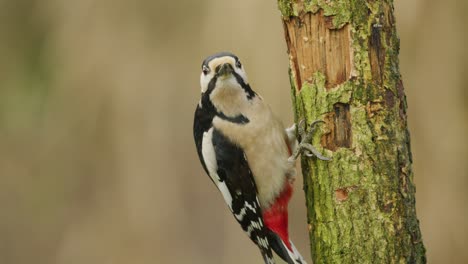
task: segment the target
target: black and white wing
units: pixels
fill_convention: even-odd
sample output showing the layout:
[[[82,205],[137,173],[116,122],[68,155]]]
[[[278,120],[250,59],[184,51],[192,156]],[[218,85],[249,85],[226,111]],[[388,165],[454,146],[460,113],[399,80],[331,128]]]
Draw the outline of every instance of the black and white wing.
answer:
[[[263,222],[262,213],[257,196],[257,189],[254,181],[253,176],[243,151],[219,131],[211,126],[211,124],[202,124],[199,119],[195,118],[194,130],[194,134],[200,159],[205,170],[217,187],[223,196],[225,201],[238,222],[251,239],[259,248],[266,263],[274,263],[272,252],[268,239],[268,235],[269,231]]]

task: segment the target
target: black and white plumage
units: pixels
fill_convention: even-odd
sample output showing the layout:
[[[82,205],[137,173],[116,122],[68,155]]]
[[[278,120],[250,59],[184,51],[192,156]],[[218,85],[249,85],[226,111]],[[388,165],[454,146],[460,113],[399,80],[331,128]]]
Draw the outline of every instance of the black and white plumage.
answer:
[[[291,183],[295,173],[294,163],[289,160],[295,139],[291,132],[287,134],[281,122],[274,115],[262,98],[251,89],[245,71],[237,56],[226,52],[216,54],[205,59],[202,65],[201,84],[202,92],[201,99],[195,111],[194,124],[194,136],[198,154],[204,169],[221,193],[231,212],[252,241],[259,247],[266,264],[274,264],[273,251],[288,263],[305,263],[302,257],[289,239],[287,228],[287,206],[292,190]]]

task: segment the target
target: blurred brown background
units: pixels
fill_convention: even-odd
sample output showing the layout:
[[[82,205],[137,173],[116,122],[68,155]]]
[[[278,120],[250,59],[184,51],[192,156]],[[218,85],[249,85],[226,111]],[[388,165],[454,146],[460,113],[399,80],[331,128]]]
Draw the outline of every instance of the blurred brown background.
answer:
[[[202,59],[209,54],[229,49],[239,55],[246,66],[253,88],[265,97],[287,125],[293,122],[287,73],[287,58],[279,12],[274,1],[224,1],[214,0],[148,1],[100,0],[63,1],[57,0],[0,0],[0,264],[45,263],[73,264],[180,263],[261,263],[261,256],[240,229],[198,162],[192,138],[193,110],[199,98],[199,73]],[[401,41],[401,68],[407,93],[417,189],[417,209],[430,263],[468,263],[468,193],[468,93],[466,88],[468,59],[466,27],[468,23],[466,1],[395,0],[397,24]],[[305,257],[310,261],[303,195],[299,181],[291,212],[292,238]]]

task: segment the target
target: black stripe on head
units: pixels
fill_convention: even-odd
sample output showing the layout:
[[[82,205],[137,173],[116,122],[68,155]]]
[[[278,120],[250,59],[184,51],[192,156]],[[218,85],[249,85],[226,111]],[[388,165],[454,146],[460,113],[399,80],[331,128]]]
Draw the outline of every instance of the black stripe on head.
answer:
[[[227,56],[234,58],[236,62],[239,60],[237,56],[232,53],[228,52],[220,52],[215,54],[214,54],[208,57],[203,61],[202,66],[208,66],[208,63],[214,59]]]
[[[213,91],[215,88],[217,80],[217,76],[214,76],[210,81],[208,84],[207,90],[203,93],[202,94],[202,105],[207,107],[211,110],[214,110],[214,107],[210,99],[209,100],[210,95]]]
[[[233,74],[239,84],[244,90],[247,94],[247,99],[250,100],[256,96],[256,93],[251,89],[250,85],[245,83],[243,79],[238,73],[234,72],[231,74]]]

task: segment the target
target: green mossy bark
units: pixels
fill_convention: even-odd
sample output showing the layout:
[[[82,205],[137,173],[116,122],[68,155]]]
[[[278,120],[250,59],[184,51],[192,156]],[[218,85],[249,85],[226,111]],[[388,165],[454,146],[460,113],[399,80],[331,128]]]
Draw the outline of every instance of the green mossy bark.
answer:
[[[322,9],[324,16],[333,16],[333,26],[338,28],[350,23],[353,54],[354,77],[331,89],[325,87],[326,76],[320,72],[314,73],[312,82],[301,79],[302,87],[294,87],[295,82],[291,73],[292,96],[296,120],[305,119],[309,125],[313,120],[324,119],[327,114],[332,113],[337,103],[349,105],[352,142],[351,148],[341,147],[333,151],[325,148],[321,149],[322,153],[334,159],[328,162],[302,157],[302,164],[310,233],[312,260],[317,263],[426,263],[426,257],[415,209],[415,188],[413,181],[412,161],[409,135],[406,118],[406,102],[398,64],[399,39],[396,34],[393,13],[393,1],[372,0],[344,0],[330,1],[318,0],[302,1],[278,0],[278,6],[286,22],[295,18],[305,11],[315,13]],[[371,38],[377,36],[384,53],[383,73],[378,82],[373,73],[370,60]],[[327,126],[322,126],[322,131],[316,134],[313,139],[314,146],[320,146],[323,142],[322,134],[329,132]]]

